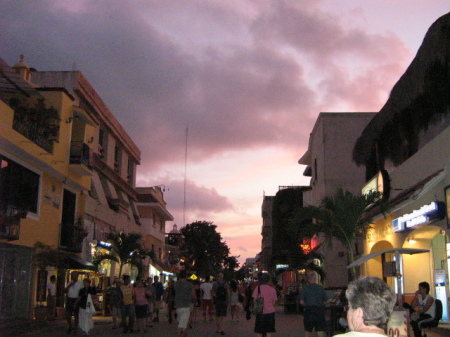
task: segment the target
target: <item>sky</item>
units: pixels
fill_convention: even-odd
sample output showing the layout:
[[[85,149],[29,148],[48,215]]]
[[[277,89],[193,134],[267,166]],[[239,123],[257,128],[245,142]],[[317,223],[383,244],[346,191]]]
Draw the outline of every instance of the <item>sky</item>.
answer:
[[[304,167],[297,162],[307,150],[309,135],[320,112],[378,112],[386,101],[392,87],[410,64],[431,24],[450,10],[449,0],[153,0],[1,0],[0,5],[0,56],[12,67],[24,53],[26,64],[38,70],[80,70],[91,84],[141,151],[141,162],[137,172],[137,186],[164,185],[167,208],[176,220],[167,224],[167,229],[198,221],[213,221],[233,255],[242,263],[261,251],[261,206],[264,195],[275,195],[280,186],[309,185],[309,179],[303,176]]]

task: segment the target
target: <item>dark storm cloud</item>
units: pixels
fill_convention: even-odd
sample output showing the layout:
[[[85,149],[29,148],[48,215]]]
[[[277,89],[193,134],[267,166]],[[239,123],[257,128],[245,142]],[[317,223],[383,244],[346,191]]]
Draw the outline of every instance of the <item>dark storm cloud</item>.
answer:
[[[89,2],[89,7],[71,10],[52,5],[52,2],[25,2],[20,6],[13,2],[3,4],[2,21],[5,29],[0,42],[8,47],[4,56],[11,64],[17,61],[19,52],[26,54],[29,65],[41,70],[69,70],[75,66],[82,71],[142,151],[142,164],[156,169],[160,163],[182,159],[182,142],[184,128],[188,124],[192,134],[192,158],[205,160],[219,151],[269,145],[279,143],[294,147],[300,140],[298,135],[308,131],[314,120],[317,109],[314,92],[304,81],[302,67],[292,57],[279,52],[269,46],[230,46],[226,54],[213,45],[196,52],[200,57],[187,51],[146,19],[130,1],[126,7],[109,2]]]
[[[198,163],[209,159],[221,152],[256,149],[272,146],[295,150],[305,148],[313,124],[319,111],[329,111],[331,105],[345,104],[346,109],[374,110],[385,90],[387,81],[398,76],[401,61],[380,62],[389,55],[396,61],[405,48],[394,36],[373,36],[362,31],[345,29],[336,17],[317,10],[320,1],[296,2],[251,2],[230,4],[218,1],[176,1],[170,2],[150,1],[72,1],[19,1],[3,1],[0,8],[2,58],[12,65],[23,52],[26,62],[39,70],[80,70],[99,94],[142,152],[141,168],[146,174],[169,164],[182,164],[184,159],[185,129],[189,128],[190,159]],[[198,207],[197,214],[207,207],[214,212],[217,207],[231,208],[231,204],[212,189],[193,185],[198,189],[198,200],[189,207]],[[353,76],[345,65],[354,55],[364,64],[357,76]],[[370,68],[374,61],[382,63],[374,70]]]

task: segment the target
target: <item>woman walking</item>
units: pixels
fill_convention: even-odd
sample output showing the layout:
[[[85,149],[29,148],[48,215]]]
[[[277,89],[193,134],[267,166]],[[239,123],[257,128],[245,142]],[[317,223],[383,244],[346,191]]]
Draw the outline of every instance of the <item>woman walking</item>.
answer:
[[[253,297],[254,301],[258,298],[263,298],[264,300],[263,310],[262,314],[256,314],[255,326],[254,331],[258,337],[262,337],[264,335],[267,337],[271,337],[272,333],[276,332],[275,327],[275,313],[274,304],[277,300],[277,296],[275,288],[269,285],[268,284],[270,280],[270,274],[264,273],[259,276],[259,282],[258,286],[254,289],[253,293]]]
[[[237,282],[233,279],[230,283],[230,302],[231,320],[232,322],[235,318],[237,323],[238,321],[239,323],[239,314],[240,308],[239,295],[239,291]]]
[[[137,322],[137,331],[146,332],[146,320],[147,316],[148,302],[147,298],[153,295],[152,294],[145,285],[142,279],[136,279],[135,298],[135,310]]]
[[[83,331],[84,335],[88,336],[90,332],[94,325],[93,321],[93,317],[95,310],[92,299],[92,295],[96,294],[95,288],[90,286],[92,281],[89,279],[84,279],[83,282],[84,287],[79,291],[79,295],[75,303],[76,306],[79,306],[79,328]]]

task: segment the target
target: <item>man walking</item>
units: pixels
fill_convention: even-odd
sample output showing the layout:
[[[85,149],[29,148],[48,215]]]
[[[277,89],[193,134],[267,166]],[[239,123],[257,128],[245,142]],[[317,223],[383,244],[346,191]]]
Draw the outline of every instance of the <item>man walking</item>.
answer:
[[[212,293],[214,298],[216,317],[217,330],[216,332],[221,334],[221,336],[225,334],[223,330],[225,317],[227,316],[227,309],[229,301],[229,288],[227,283],[223,281],[224,276],[222,272],[217,275],[217,281],[213,284]]]
[[[187,328],[190,316],[192,300],[195,298],[194,287],[187,279],[187,274],[186,270],[181,270],[179,274],[179,280],[175,283],[174,287],[175,291],[175,306],[178,318],[178,328],[177,337],[187,337]]]
[[[123,332],[125,333],[129,331],[130,333],[134,332],[133,328],[135,313],[134,303],[135,293],[134,287],[130,284],[130,280],[131,280],[129,275],[123,275],[123,285],[119,286],[122,294],[122,304],[123,302],[122,311],[122,320]],[[128,317],[128,322],[126,321]]]
[[[164,288],[163,283],[159,282],[159,278],[158,276],[154,276],[154,280],[153,284],[154,290],[154,295],[155,299],[154,304],[154,311],[153,309],[154,315],[153,322],[159,322],[159,313],[161,304],[161,300],[164,293]]]
[[[318,276],[316,272],[310,272],[307,277],[309,284],[303,287],[300,298],[300,303],[305,307],[304,312],[304,319],[305,337],[312,337],[314,328],[318,337],[325,337],[326,326],[325,315],[325,303],[327,299],[326,293],[324,289],[321,285],[317,284],[318,280],[317,281]]]
[[[67,334],[72,333],[78,325],[78,309],[75,304],[76,301],[79,295],[79,291],[84,287],[83,281],[78,279],[79,274],[76,270],[71,273],[71,280],[68,284],[64,291],[67,295],[66,302],[66,319],[68,323],[68,327]],[[72,324],[72,316],[75,316],[74,324]]]

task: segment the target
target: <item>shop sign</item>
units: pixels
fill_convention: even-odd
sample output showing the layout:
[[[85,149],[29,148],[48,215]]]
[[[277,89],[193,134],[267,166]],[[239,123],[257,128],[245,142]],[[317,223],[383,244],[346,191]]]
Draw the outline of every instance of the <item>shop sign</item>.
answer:
[[[411,228],[424,224],[433,220],[440,220],[445,218],[445,204],[442,202],[431,202],[430,204],[422,206],[421,208],[410,213],[404,215],[392,221],[392,227],[394,232],[400,232],[405,230]]]

